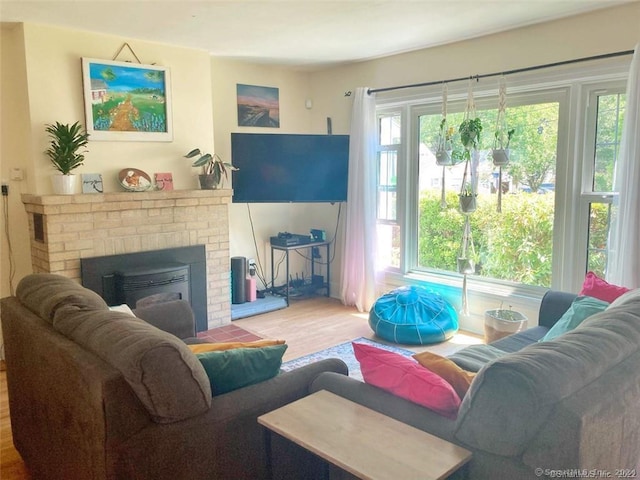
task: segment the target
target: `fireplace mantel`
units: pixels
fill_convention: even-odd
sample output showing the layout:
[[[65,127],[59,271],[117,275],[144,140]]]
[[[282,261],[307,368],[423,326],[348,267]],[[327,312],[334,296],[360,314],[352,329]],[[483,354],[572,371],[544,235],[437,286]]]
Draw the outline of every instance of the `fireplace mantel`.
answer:
[[[205,245],[207,268],[207,312],[209,329],[230,322],[229,226],[228,209],[233,190],[221,189],[217,190],[186,190],[64,195],[43,195],[23,194],[21,198],[29,217],[32,263],[34,272],[57,273],[80,281],[80,258],[148,251],[182,246]]]

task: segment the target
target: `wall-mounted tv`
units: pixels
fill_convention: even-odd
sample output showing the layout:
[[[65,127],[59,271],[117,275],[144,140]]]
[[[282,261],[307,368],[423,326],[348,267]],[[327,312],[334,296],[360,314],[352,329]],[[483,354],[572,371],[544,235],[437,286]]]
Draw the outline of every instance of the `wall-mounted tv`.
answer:
[[[344,202],[347,198],[349,135],[275,134],[231,133],[232,164],[240,169],[233,173],[233,203],[324,202]]]

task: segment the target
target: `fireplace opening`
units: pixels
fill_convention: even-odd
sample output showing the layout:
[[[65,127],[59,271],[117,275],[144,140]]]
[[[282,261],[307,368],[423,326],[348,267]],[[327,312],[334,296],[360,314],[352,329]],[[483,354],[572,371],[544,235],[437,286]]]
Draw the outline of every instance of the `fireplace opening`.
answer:
[[[191,246],[87,258],[81,259],[81,274],[82,284],[102,296],[108,305],[128,304],[133,309],[149,303],[181,298],[190,302],[196,321],[196,332],[208,330],[207,305],[206,258],[204,245]]]
[[[189,266],[182,264],[167,264],[148,267],[131,269],[114,272],[115,295],[118,303],[125,303],[132,308],[136,308],[169,301],[182,299],[190,302],[189,291]]]

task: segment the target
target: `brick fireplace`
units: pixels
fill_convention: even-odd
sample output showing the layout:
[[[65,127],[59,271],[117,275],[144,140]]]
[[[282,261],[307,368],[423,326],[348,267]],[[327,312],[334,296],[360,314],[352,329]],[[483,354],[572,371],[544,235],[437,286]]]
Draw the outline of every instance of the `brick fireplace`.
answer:
[[[205,245],[206,267],[207,316],[209,329],[230,323],[230,297],[228,205],[231,199],[232,190],[179,190],[175,191],[125,192],[98,194],[57,195],[41,195],[23,194],[22,199],[29,218],[33,272],[57,273],[81,282],[80,259],[84,258],[152,251],[170,248],[200,245]]]

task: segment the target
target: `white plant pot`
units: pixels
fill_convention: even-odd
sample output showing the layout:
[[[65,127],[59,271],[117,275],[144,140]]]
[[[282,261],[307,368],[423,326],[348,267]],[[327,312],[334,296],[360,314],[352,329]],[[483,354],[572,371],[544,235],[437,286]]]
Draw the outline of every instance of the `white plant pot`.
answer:
[[[54,194],[65,195],[75,194],[75,188],[77,181],[76,174],[70,174],[66,175],[62,174],[52,174],[52,183]]]
[[[493,164],[496,166],[506,166],[509,162],[509,149],[493,149],[492,152]]]
[[[437,165],[442,166],[449,166],[453,164],[452,156],[452,151],[450,150],[438,150],[436,153],[436,161]]]

